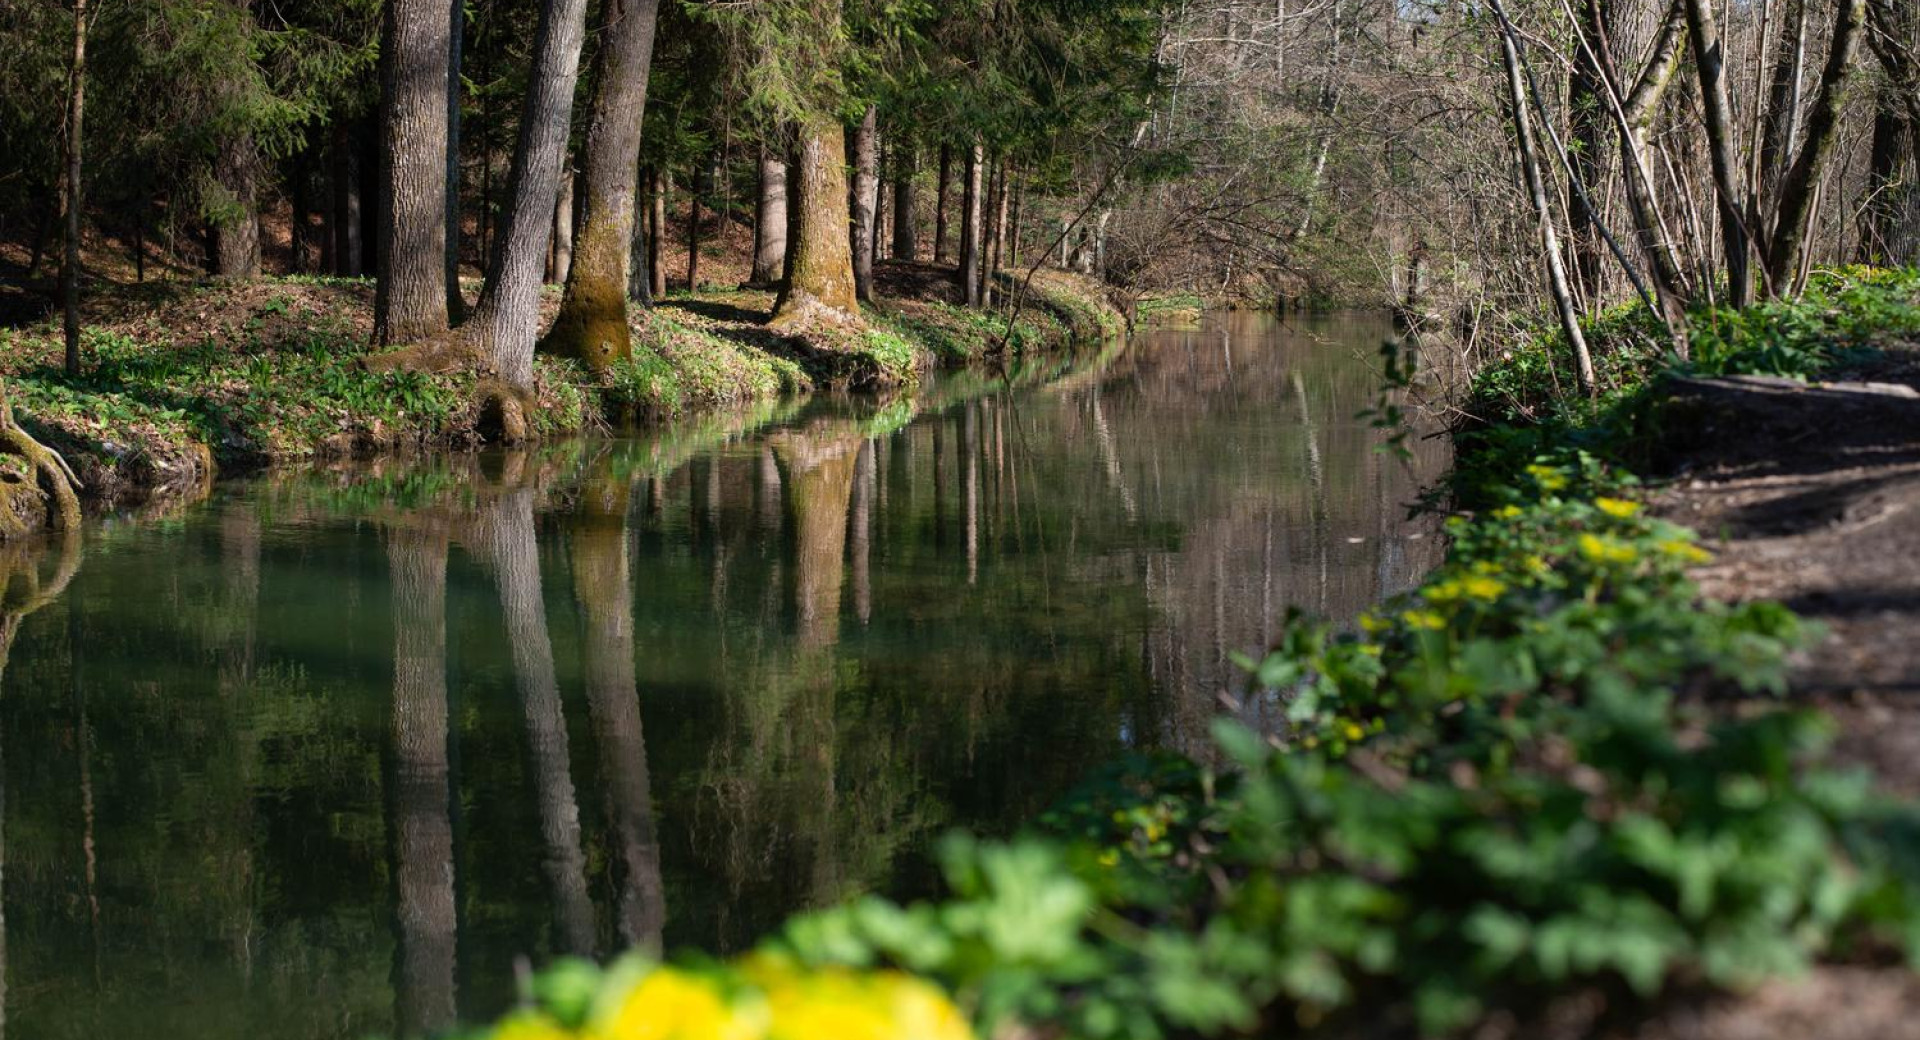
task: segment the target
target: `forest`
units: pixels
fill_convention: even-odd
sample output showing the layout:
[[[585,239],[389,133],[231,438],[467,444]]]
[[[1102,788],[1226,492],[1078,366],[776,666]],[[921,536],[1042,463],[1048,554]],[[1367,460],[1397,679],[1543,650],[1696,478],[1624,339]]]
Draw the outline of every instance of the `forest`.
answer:
[[[0,0],[0,980],[0,1025],[17,1035],[555,1040],[1369,1037],[1709,1040],[1910,1037],[1920,989],[1920,465],[1920,2],[1875,0]]]

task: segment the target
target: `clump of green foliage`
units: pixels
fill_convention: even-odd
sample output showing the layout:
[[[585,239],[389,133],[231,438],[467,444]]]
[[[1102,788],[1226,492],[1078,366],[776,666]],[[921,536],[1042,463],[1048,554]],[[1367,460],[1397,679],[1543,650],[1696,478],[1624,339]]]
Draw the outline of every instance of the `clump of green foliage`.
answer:
[[[735,407],[754,400],[765,400],[812,388],[812,379],[796,361],[684,324],[656,309],[637,319],[631,356],[614,364],[603,390],[609,411],[635,419],[659,420],[680,417],[693,411]]]

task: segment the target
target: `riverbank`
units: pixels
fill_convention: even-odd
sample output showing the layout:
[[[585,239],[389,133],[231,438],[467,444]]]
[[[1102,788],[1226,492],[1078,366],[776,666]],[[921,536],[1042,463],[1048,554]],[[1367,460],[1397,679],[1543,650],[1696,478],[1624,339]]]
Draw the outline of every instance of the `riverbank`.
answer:
[[[367,371],[373,287],[367,280],[285,278],[229,283],[170,282],[89,287],[83,322],[84,374],[74,378],[62,373],[60,327],[43,300],[17,290],[3,310],[23,317],[0,331],[0,372],[22,426],[67,459],[94,505],[124,505],[191,493],[218,475],[294,461],[476,446],[485,440],[473,375]],[[879,293],[863,331],[789,337],[765,328],[774,295],[746,290],[675,293],[652,310],[633,313],[635,355],[602,383],[577,365],[541,356],[536,363],[534,434],[549,437],[683,418],[822,389],[889,391],[912,386],[929,370],[1043,353],[1117,334],[1122,321],[1093,283],[1060,272],[1043,272],[1016,322],[998,311],[970,311],[952,302],[949,271],[930,265],[882,264]],[[24,493],[5,508],[15,530],[31,527],[41,508]],[[547,316],[558,306],[557,286],[542,297]]]

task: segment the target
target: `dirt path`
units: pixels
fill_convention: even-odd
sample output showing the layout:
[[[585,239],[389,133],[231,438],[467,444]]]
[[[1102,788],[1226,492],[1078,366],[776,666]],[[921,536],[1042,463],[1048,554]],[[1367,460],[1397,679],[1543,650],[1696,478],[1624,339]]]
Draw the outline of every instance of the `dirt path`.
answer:
[[[1920,360],[1918,353],[1865,374],[1862,382],[1808,386],[1764,379],[1695,381],[1678,386],[1667,437],[1675,479],[1656,497],[1656,511],[1698,530],[1717,558],[1695,574],[1706,596],[1729,601],[1776,599],[1827,631],[1795,664],[1792,697],[1830,713],[1837,725],[1836,757],[1874,770],[1882,789],[1902,797],[1920,797]],[[1786,1037],[1820,1037],[1824,1040],[1913,1040],[1920,1037],[1920,977],[1898,966],[1833,966],[1741,996],[1727,996],[1669,1010],[1633,1034],[1634,1040],[1774,1040]]]

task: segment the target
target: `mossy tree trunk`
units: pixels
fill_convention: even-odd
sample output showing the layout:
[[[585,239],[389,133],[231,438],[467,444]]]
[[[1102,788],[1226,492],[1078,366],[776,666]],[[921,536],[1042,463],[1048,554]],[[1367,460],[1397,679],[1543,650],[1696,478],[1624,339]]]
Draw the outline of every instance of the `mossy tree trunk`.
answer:
[[[793,191],[788,258],[789,277],[776,302],[773,319],[775,326],[792,326],[817,318],[835,321],[857,321],[859,316],[849,232],[849,194],[845,161],[845,129],[834,116],[818,116],[799,129],[791,187]]]
[[[631,339],[627,319],[628,279],[638,213],[638,156],[660,0],[606,0],[602,15],[603,44],[596,57],[596,79],[584,149],[583,185],[580,195],[580,226],[561,308],[542,346],[554,354],[581,359],[595,374],[605,374],[615,362],[631,356]]]
[[[447,227],[448,63],[450,23],[444,0],[391,0],[383,5],[383,40],[381,50],[382,124],[377,260],[374,334],[375,342],[387,345],[422,341],[445,331],[449,322],[446,277]]]

